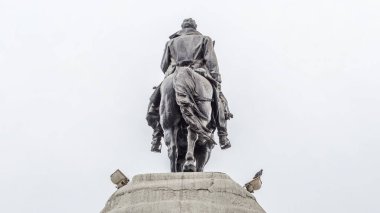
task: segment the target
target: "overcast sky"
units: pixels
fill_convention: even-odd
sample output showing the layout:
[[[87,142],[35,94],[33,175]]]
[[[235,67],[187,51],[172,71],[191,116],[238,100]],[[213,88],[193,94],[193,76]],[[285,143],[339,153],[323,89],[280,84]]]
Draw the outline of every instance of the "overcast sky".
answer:
[[[222,151],[216,146],[205,170],[225,172],[240,184],[247,183],[259,169],[264,168],[262,189],[254,194],[260,205],[269,213],[317,213],[322,212],[369,213],[380,212],[378,201],[380,186],[380,73],[380,0],[320,0],[316,1],[294,0],[175,1],[75,0],[56,1],[40,0],[30,1],[0,0],[0,200],[1,212],[66,213],[86,213],[99,212],[115,189],[108,176],[119,167],[130,178],[137,174],[156,172],[169,172],[169,162],[165,147],[160,155],[149,151],[152,131],[146,124],[145,114],[152,87],[164,79],[159,67],[165,43],[169,35],[178,30],[183,19],[191,17],[197,21],[199,32],[216,39],[216,52],[223,81],[222,88],[236,117],[228,123],[232,149]]]

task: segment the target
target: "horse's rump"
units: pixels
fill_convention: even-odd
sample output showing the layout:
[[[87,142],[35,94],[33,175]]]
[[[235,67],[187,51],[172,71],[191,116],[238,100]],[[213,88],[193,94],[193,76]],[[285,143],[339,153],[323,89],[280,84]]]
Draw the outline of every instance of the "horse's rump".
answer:
[[[213,96],[213,87],[207,79],[201,75],[195,72],[192,68],[188,67],[177,67],[177,68],[174,74],[173,83],[176,96],[176,101],[180,108],[182,116],[185,121],[190,127],[193,130],[197,133],[202,137],[207,139],[210,141],[215,143],[210,136],[211,130],[207,126],[210,121],[212,109],[211,107],[211,103]]]

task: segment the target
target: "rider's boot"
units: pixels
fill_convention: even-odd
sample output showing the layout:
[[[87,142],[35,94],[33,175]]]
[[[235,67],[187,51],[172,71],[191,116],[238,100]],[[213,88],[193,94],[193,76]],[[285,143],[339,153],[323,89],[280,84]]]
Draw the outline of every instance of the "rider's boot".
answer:
[[[233,114],[230,111],[228,106],[228,102],[226,98],[222,92],[220,90],[219,93],[219,97],[224,109],[224,117],[225,115],[224,119],[227,120],[231,120],[229,119],[233,118]]]
[[[159,112],[160,100],[161,96],[159,86],[157,87],[153,87],[154,91],[150,98],[150,101],[148,107],[148,111],[146,117],[149,127],[150,125],[154,130],[155,128],[159,122],[160,118],[159,117]]]
[[[228,107],[228,103],[226,99],[221,91],[219,91],[219,104],[218,111],[219,109],[218,117],[217,128],[218,130],[219,142],[221,149],[227,149],[231,147],[231,144],[227,136],[228,136],[227,129],[227,120],[231,118],[233,116],[229,111]]]
[[[158,124],[154,129],[154,131],[152,135],[152,140],[151,145],[152,143],[151,150],[152,152],[156,152],[160,153],[161,151],[161,147],[162,147],[161,143],[161,139],[163,136],[163,131],[160,124]]]
[[[228,135],[227,130],[226,128],[222,127],[218,127],[219,144],[222,150],[223,149],[227,149],[231,147],[231,144],[227,136]]]
[[[148,122],[148,125],[152,127],[153,129],[152,140],[151,145],[152,143],[151,150],[152,152],[156,152],[160,153],[161,151],[161,139],[163,136],[163,131],[159,122],[159,107],[154,104],[155,103],[150,103],[150,104],[146,118]]]

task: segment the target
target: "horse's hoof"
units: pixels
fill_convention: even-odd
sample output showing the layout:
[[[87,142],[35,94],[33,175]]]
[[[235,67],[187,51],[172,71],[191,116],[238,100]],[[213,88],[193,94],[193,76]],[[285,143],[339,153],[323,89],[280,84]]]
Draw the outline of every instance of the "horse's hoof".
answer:
[[[196,167],[195,167],[194,163],[190,162],[186,162],[183,167],[183,172],[194,172],[196,171]]]

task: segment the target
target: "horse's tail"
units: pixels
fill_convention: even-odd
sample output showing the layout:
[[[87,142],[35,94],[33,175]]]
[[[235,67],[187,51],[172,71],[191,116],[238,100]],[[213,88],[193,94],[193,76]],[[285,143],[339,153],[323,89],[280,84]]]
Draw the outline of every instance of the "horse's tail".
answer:
[[[208,101],[212,102],[212,99],[207,97],[202,97],[202,95],[197,92],[196,88],[200,83],[198,78],[203,76],[195,76],[200,74],[193,72],[195,71],[188,67],[178,67],[174,75],[173,82],[175,94],[176,102],[179,106],[182,116],[185,121],[194,132],[195,132],[201,137],[212,143],[217,144],[212,137],[210,137],[212,131],[207,127],[208,122],[203,122],[209,120],[207,113],[201,111],[198,106],[198,102]]]

